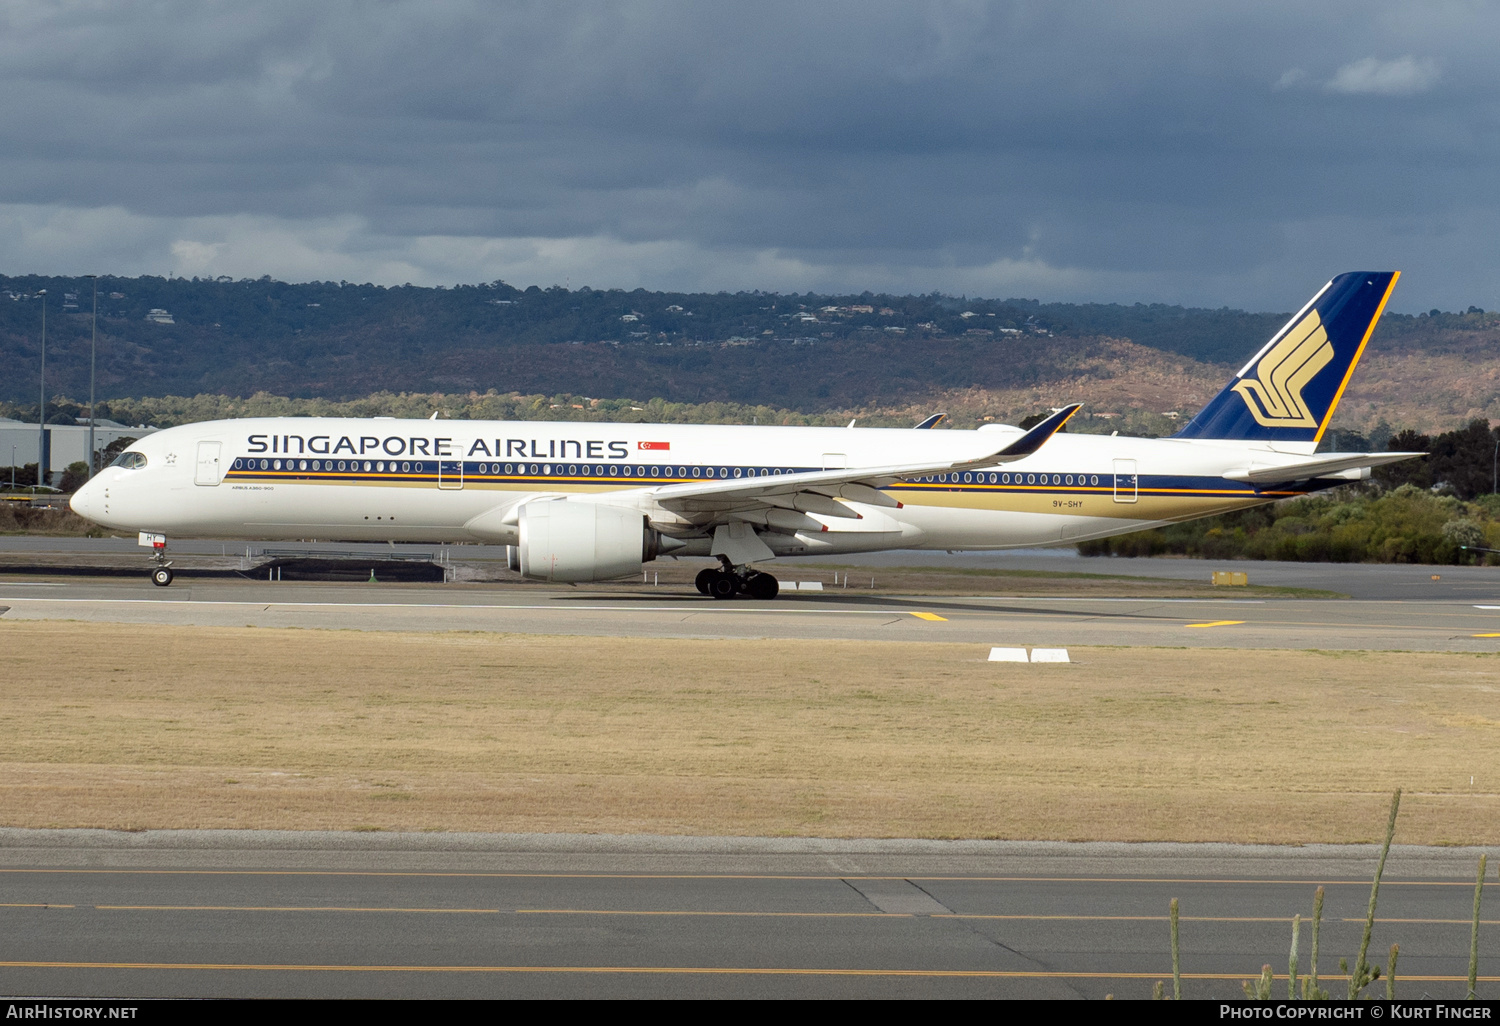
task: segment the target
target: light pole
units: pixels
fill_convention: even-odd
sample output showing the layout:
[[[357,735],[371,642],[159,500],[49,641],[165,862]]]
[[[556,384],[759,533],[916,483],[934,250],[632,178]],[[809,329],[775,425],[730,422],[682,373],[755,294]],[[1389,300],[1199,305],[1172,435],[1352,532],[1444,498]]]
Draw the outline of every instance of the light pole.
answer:
[[[11,450],[11,491],[15,492],[15,455],[17,446],[12,445]]]
[[[41,324],[41,361],[38,450],[37,472],[35,485],[40,486],[44,485],[45,467],[45,413],[45,344],[46,340],[45,329],[46,289],[40,289],[37,294],[42,301]],[[36,491],[41,491],[39,486]]]
[[[85,275],[91,280],[93,287],[93,309],[91,331],[91,346],[88,449],[88,474],[87,479],[91,480],[95,467],[95,360],[97,336],[97,274]]]

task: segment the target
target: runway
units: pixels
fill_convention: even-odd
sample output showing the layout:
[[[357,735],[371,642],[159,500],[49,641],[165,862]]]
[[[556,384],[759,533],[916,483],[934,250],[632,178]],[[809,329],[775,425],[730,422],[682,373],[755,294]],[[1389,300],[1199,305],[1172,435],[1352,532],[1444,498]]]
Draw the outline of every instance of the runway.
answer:
[[[1205,582],[1215,570],[1245,571],[1252,584],[1330,590],[1358,599],[1391,601],[1440,600],[1483,602],[1500,596],[1500,567],[1397,564],[1342,564],[1237,560],[1081,557],[1071,547],[993,552],[896,551],[828,557],[842,567],[872,568],[877,574],[882,567],[926,567],[1033,571],[1046,574],[1085,573]],[[445,546],[401,543],[389,546],[354,543],[275,543],[173,538],[169,547],[175,556],[256,560],[267,547],[278,551],[291,548],[311,554],[358,549],[376,557],[443,554],[443,559],[480,564],[505,564],[504,546],[474,545]],[[49,557],[137,561],[144,576],[143,552],[132,538],[90,538],[0,535],[0,555],[45,560]],[[826,579],[829,575],[820,561],[780,560],[771,568],[785,579]],[[648,569],[672,564],[671,560],[650,564]]]
[[[1157,979],[1170,980],[1168,903],[1179,897],[1185,997],[1239,997],[1239,981],[1269,963],[1285,974],[1292,915],[1310,916],[1314,886],[1327,886],[1321,943],[1324,978],[1357,950],[1376,852],[1373,847],[1073,844],[521,835],[377,835],[215,831],[129,834],[3,830],[0,838],[0,985],[9,994],[290,997],[1147,997]],[[1458,997],[1464,989],[1476,851],[1397,847],[1387,868],[1371,953],[1401,944],[1399,994]],[[1500,923],[1490,911],[1481,932],[1481,995],[1499,990]],[[1306,972],[1310,925],[1303,927],[1301,969]]]
[[[855,639],[1051,646],[1113,645],[1479,652],[1500,651],[1500,587],[1459,600],[1155,599],[845,596],[836,591],[788,593],[773,602],[713,601],[681,586],[606,592],[580,587],[199,582],[158,589],[145,582],[48,582],[0,580],[0,602],[6,618],[352,630],[471,631],[661,638]]]

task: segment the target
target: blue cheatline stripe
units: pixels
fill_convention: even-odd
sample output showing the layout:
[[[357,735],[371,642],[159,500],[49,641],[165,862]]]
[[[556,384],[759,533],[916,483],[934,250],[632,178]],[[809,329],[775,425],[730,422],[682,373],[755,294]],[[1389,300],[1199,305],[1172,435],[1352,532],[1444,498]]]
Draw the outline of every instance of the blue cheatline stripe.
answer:
[[[256,458],[234,459],[225,480],[244,481],[301,481],[313,483],[431,483],[459,479],[461,465],[464,484],[555,486],[559,484],[612,485],[657,485],[738,479],[749,480],[817,470],[822,468],[794,467],[619,464],[517,463],[465,461],[377,461],[285,460]],[[1120,489],[1132,490],[1137,496],[1239,498],[1297,495],[1327,487],[1267,490],[1213,476],[1081,474],[1042,472],[973,471],[928,475],[887,486],[884,491],[900,494],[951,493],[1090,496],[1113,495]],[[604,473],[606,467],[619,473]]]

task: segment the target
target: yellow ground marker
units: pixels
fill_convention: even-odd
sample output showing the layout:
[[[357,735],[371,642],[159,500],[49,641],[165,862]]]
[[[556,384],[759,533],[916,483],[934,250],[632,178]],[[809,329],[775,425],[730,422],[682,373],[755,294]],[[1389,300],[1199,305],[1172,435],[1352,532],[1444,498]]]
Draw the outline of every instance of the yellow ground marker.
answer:
[[[1245,621],[1222,620],[1218,621],[1185,625],[1185,626],[1195,628],[1204,628],[1243,624]]]
[[[1475,638],[1500,638],[1500,633],[1482,633],[1473,635],[1471,636]]]
[[[924,620],[942,622],[947,622],[947,618],[933,613],[925,612],[912,612],[911,615]]]

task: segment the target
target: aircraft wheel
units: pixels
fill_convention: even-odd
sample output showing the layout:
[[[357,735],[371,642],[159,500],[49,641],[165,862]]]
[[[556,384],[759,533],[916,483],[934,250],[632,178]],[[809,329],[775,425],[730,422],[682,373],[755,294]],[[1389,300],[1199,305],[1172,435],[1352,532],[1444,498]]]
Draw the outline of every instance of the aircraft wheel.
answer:
[[[710,590],[711,582],[714,576],[719,574],[723,571],[713,568],[705,568],[696,575],[695,581],[695,585],[699,593],[705,595],[710,595]]]
[[[709,582],[709,593],[714,599],[721,600],[733,599],[738,590],[738,583],[732,574],[714,570],[714,575]]]
[[[765,573],[757,573],[746,581],[744,590],[751,598],[759,600],[772,600],[779,594],[779,582],[773,575]]]
[[[172,583],[173,577],[173,572],[168,568],[162,567],[154,570],[151,574],[152,583],[157,586],[164,587],[168,586]]]

